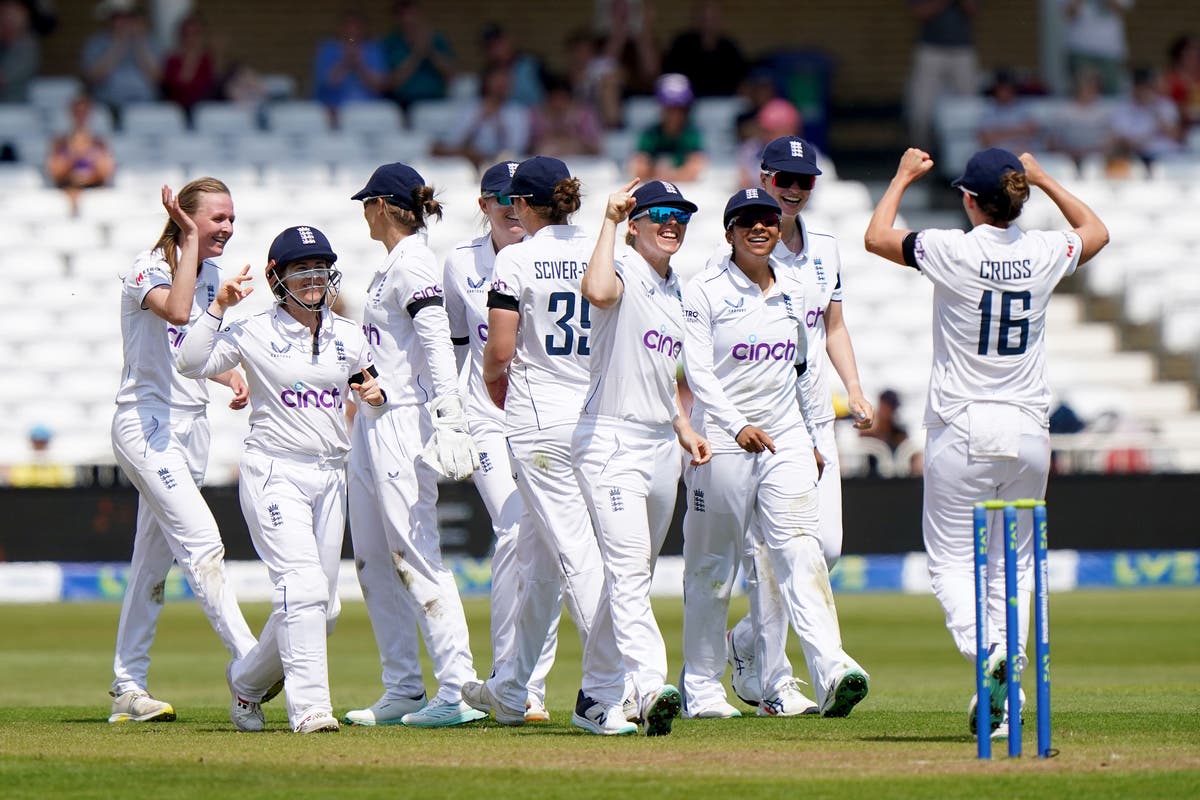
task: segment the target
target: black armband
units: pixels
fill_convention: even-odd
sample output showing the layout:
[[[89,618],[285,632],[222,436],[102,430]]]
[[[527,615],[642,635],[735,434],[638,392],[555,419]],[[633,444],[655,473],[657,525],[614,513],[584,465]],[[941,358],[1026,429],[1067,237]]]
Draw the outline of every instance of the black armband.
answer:
[[[451,340],[452,344],[456,346],[461,346],[469,344],[469,337],[466,336],[462,337],[453,337],[452,335]]]
[[[490,290],[488,294],[487,305],[489,309],[495,308],[519,312],[519,303],[517,299],[509,295],[498,292],[494,290]]]
[[[415,318],[418,312],[424,308],[430,306],[443,306],[443,297],[436,295],[412,301],[405,307],[411,317]]]
[[[361,384],[365,382],[367,375],[373,378],[378,378],[378,372],[375,365],[371,365],[364,369],[350,375],[348,379],[348,384],[351,385]]]
[[[917,232],[910,232],[904,239],[902,245],[902,250],[904,262],[909,266],[919,270],[915,252],[917,236]]]
[[[805,360],[795,365],[796,374],[798,378],[806,372],[807,368],[807,361]]]

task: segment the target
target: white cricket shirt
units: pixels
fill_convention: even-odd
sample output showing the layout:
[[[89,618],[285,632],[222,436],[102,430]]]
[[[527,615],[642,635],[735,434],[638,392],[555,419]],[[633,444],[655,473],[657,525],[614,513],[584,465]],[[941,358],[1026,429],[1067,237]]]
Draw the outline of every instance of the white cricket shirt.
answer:
[[[482,378],[482,352],[487,339],[488,314],[487,297],[492,281],[496,256],[490,232],[473,240],[462,242],[451,251],[445,262],[444,281],[445,300],[452,342],[468,345],[467,385],[464,405],[467,418],[504,424],[504,412],[491,401]]]
[[[123,280],[121,307],[121,325],[123,345],[123,362],[122,379],[115,401],[118,405],[158,406],[193,411],[205,410],[208,402],[208,390],[205,381],[183,377],[174,369],[175,355],[190,327],[214,299],[220,283],[219,268],[210,259],[200,262],[188,325],[178,326],[164,320],[144,305],[146,295],[157,286],[171,287],[172,281],[169,267],[160,250],[142,252],[136,257],[132,270]]]
[[[672,422],[677,414],[675,399],[677,364],[683,344],[683,314],[678,278],[672,270],[664,280],[633,248],[625,247],[615,257],[615,269],[624,286],[620,300],[609,309],[591,308],[590,383],[583,413],[654,425]]]
[[[441,271],[423,233],[416,233],[403,238],[389,253],[370,283],[364,308],[363,331],[381,373],[388,376],[388,405],[392,408],[426,403],[434,396],[457,394],[456,373],[447,324],[437,325],[435,317],[445,318]],[[424,343],[415,318],[418,312],[433,309],[433,317],[420,321],[444,337],[444,352],[435,347],[431,353]]]
[[[695,398],[691,418],[694,429],[709,440],[714,452],[741,452],[735,437],[745,425],[755,425],[774,437],[805,424],[798,401],[796,365],[806,358],[805,328],[802,321],[804,289],[794,270],[776,269],[776,281],[766,295],[727,258],[692,279],[684,294],[685,338],[683,356],[685,374]]]
[[[981,224],[971,231],[927,229],[916,234],[914,253],[917,268],[934,284],[933,359],[925,426],[947,424],[973,401],[1007,402],[1017,406],[1047,426],[1051,393],[1045,375],[1045,320],[1051,293],[1061,279],[1076,269],[1083,244],[1074,232],[1021,231],[1015,224],[1005,229]]]
[[[278,304],[272,308],[221,328],[221,320],[206,312],[195,322],[179,350],[178,368],[190,377],[210,377],[241,364],[246,373],[251,409],[246,448],[269,455],[342,459],[351,448],[344,406],[351,394],[347,379],[372,364],[369,348],[357,323],[324,310],[317,339],[319,355],[313,355],[313,333]],[[370,407],[361,403],[359,410],[361,414]]]
[[[835,418],[832,400],[831,364],[826,351],[825,314],[831,302],[843,302],[840,273],[840,256],[836,237],[828,233],[809,230],[799,214],[795,219],[802,234],[802,252],[794,253],[781,241],[772,253],[773,259],[778,263],[797,270],[805,287],[803,317],[806,327],[808,347],[807,376],[811,390],[815,418],[809,422],[824,422]]]
[[[577,422],[589,384],[591,307],[579,292],[580,282],[594,247],[594,240],[574,225],[545,226],[523,241],[504,248],[497,254],[489,306],[516,310],[520,315],[515,356],[510,366],[507,396],[505,406],[508,435]]]

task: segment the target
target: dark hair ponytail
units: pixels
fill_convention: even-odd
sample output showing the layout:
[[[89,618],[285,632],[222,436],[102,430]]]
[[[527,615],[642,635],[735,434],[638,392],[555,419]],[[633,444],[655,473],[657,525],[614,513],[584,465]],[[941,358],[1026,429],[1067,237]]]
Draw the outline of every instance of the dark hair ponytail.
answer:
[[[1023,172],[1009,171],[1001,179],[1001,194],[996,198],[980,204],[981,211],[993,221],[1007,223],[1014,221],[1022,212],[1024,203],[1029,199],[1030,191],[1027,177]]]

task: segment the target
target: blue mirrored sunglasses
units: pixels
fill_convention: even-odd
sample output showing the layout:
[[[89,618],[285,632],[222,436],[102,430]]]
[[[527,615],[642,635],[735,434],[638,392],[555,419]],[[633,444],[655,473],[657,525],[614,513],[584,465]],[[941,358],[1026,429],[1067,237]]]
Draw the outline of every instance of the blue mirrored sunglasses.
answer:
[[[482,195],[485,199],[494,198],[500,206],[512,206],[512,196],[510,195],[494,192],[487,192]]]
[[[692,212],[685,211],[674,207],[656,206],[644,210],[635,215],[632,219],[637,219],[646,216],[650,218],[651,222],[658,224],[665,224],[673,217],[679,225],[688,225],[692,216]]]

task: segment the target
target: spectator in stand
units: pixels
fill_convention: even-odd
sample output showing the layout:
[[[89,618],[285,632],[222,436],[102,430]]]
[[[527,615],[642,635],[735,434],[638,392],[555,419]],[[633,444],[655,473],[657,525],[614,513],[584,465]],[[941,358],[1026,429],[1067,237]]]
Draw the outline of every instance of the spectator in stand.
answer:
[[[1082,169],[1083,162],[1090,158],[1103,158],[1111,149],[1110,115],[1112,110],[1102,103],[1100,97],[1100,78],[1094,71],[1082,70],[1075,77],[1075,90],[1073,98],[1059,109],[1050,125],[1048,146],[1052,150],[1064,153],[1073,159],[1077,168]]]
[[[615,129],[623,127],[623,111],[621,103],[621,90],[620,75],[615,62],[605,54],[597,37],[586,30],[578,30],[569,35],[565,44],[567,52],[568,70],[567,78],[571,85],[573,95],[579,101],[593,108],[606,129]]]
[[[413,102],[444,98],[447,94],[448,85],[455,72],[455,63],[453,51],[444,35],[432,28],[417,0],[396,0],[392,6],[395,23],[393,30],[383,39],[382,44],[390,73],[390,96],[406,110]]]
[[[192,108],[200,101],[214,99],[217,95],[220,75],[222,71],[221,60],[210,38],[203,18],[197,12],[186,14],[179,24],[177,49],[167,54],[162,71],[162,91],[164,99],[170,100],[181,106],[190,118]]]
[[[996,72],[993,84],[989,91],[990,100],[978,123],[977,136],[982,148],[997,147],[1018,153],[1037,151],[1041,149],[1042,137],[1039,123],[1031,108],[1022,96],[1016,77],[1011,71],[1002,68]]]
[[[675,72],[661,75],[657,83],[656,95],[661,108],[660,121],[642,132],[639,137],[636,150],[629,167],[630,171],[644,183],[655,179],[676,183],[696,181],[707,163],[700,131],[689,118],[693,95],[688,78]]]
[[[22,488],[64,488],[74,486],[76,482],[75,470],[69,466],[56,462],[49,451],[54,432],[45,424],[36,424],[29,431],[30,454],[24,463],[14,465],[6,470],[3,476],[7,485]]]
[[[781,98],[774,98],[763,105],[756,116],[753,124],[755,133],[739,145],[737,157],[739,171],[738,186],[755,186],[761,180],[762,153],[768,143],[782,137],[801,136],[803,132],[803,126],[801,114],[793,104]]]
[[[671,43],[663,60],[662,71],[681,73],[688,77],[697,97],[734,95],[747,71],[747,63],[736,43],[725,34],[720,4],[714,0],[703,0],[694,6],[694,28],[680,33]]]
[[[1063,28],[1068,69],[1073,78],[1083,69],[1091,69],[1099,74],[1103,93],[1107,95],[1118,94],[1125,84],[1125,65],[1127,54],[1125,19],[1134,4],[1134,0],[1059,0],[1065,22]]]
[[[742,143],[758,136],[759,132],[757,116],[768,102],[779,97],[774,78],[770,70],[763,68],[756,68],[749,73],[738,90],[738,94],[748,102],[749,106],[737,115],[735,123],[738,142]]]
[[[55,138],[50,145],[46,160],[45,170],[51,182],[66,193],[74,215],[77,211],[79,195],[86,189],[102,186],[110,182],[115,172],[115,160],[106,142],[90,129],[90,119],[93,107],[92,100],[86,96],[79,96],[70,105],[71,127],[68,132]]]
[[[609,15],[604,47],[605,56],[619,68],[622,97],[654,94],[656,81],[661,72],[661,56],[653,31],[655,18],[653,7],[647,2],[640,3],[640,13],[636,18],[628,0],[610,0]]]
[[[530,53],[519,50],[509,34],[498,23],[490,23],[483,28],[482,39],[484,55],[484,72],[501,68],[509,70],[512,88],[511,101],[531,109],[541,104],[545,95],[545,90],[543,78],[544,68],[540,60]]]
[[[935,105],[941,94],[972,95],[978,90],[978,59],[974,43],[972,23],[979,5],[978,0],[909,0],[909,6],[920,26],[908,91],[908,112],[911,140],[915,146],[929,149],[932,145],[932,119]]]
[[[473,110],[464,115],[464,122],[456,127],[448,138],[434,145],[433,154],[440,156],[462,156],[468,158],[477,167],[485,163],[516,159],[528,153],[530,137],[530,110],[511,101],[511,74],[506,68],[494,67],[481,77],[481,95]]]
[[[1132,90],[1129,98],[1114,110],[1111,121],[1114,144],[1117,149],[1128,151],[1148,165],[1160,157],[1181,151],[1181,128],[1178,108],[1160,90],[1158,78],[1152,70],[1144,68],[1135,71]]]
[[[30,31],[30,16],[28,8],[22,3],[15,0],[3,0],[0,4],[0,103],[22,103],[27,101],[29,82],[37,73],[40,62],[40,46]]]
[[[1172,44],[1169,50],[1169,67],[1166,79],[1166,91],[1179,110],[1182,125],[1185,133],[1189,129],[1200,125],[1200,37],[1189,34],[1177,38]]]
[[[906,427],[900,423],[897,413],[901,405],[898,393],[890,388],[880,394],[873,423],[870,428],[859,430],[859,436],[878,440],[884,443],[895,458],[902,444],[909,440],[909,435]],[[921,474],[923,455],[919,450],[914,450],[909,458],[909,463],[899,472],[916,475]],[[869,476],[878,477],[882,474],[877,459],[873,455],[868,457],[869,467]],[[896,470],[890,470],[886,474],[892,474]]]
[[[145,18],[135,0],[102,0],[96,7],[95,14],[104,24],[104,29],[94,34],[84,42],[81,59],[81,69],[85,81],[95,99],[108,105],[117,113],[127,103],[156,101],[161,78],[160,55],[151,38]]]
[[[601,151],[601,127],[599,118],[593,107],[573,96],[567,79],[557,75],[549,75],[546,79],[546,98],[542,105],[532,110],[530,151],[543,155],[563,158],[573,155],[598,155]]]
[[[352,8],[342,12],[337,36],[324,39],[318,43],[314,61],[314,97],[327,107],[333,117],[347,101],[379,99],[386,87],[388,66],[383,47],[370,37],[368,21],[360,9]]]

